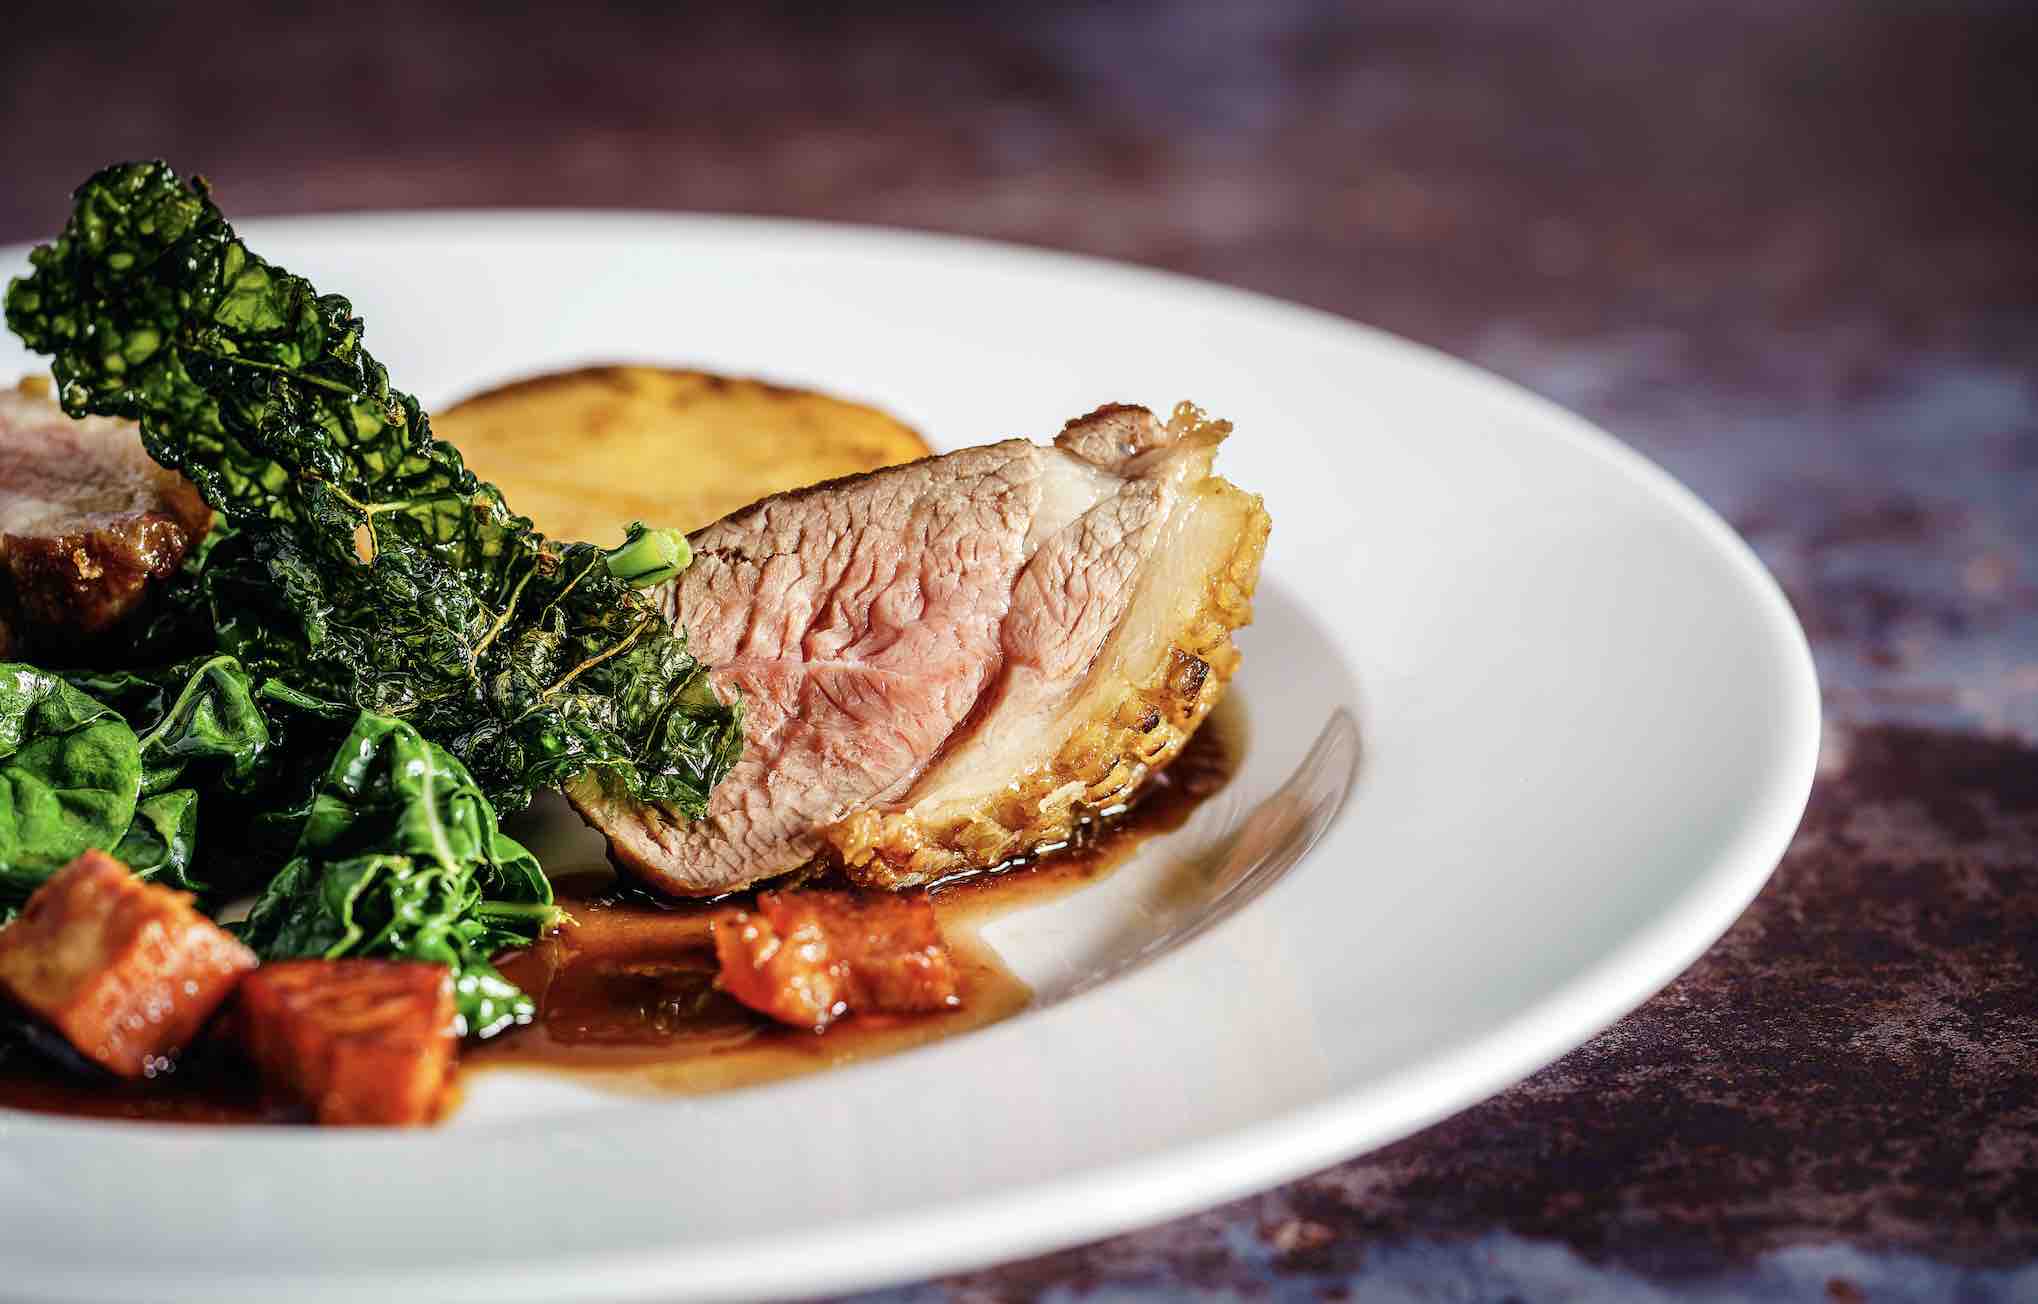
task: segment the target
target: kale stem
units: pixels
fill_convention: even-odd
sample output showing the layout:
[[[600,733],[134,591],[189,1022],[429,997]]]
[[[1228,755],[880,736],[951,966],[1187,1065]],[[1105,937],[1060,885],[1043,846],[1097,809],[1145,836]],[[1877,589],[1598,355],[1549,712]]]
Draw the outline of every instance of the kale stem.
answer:
[[[536,570],[535,565],[519,579],[506,600],[502,611],[470,652],[470,662],[478,667],[479,660],[488,647],[512,618],[523,590]]]
[[[548,927],[566,917],[566,912],[557,905],[549,903],[517,903],[483,899],[474,908],[476,914],[487,918],[536,921],[541,929]]]
[[[348,505],[365,516],[372,515],[373,507],[354,498],[333,482],[317,476],[309,476],[314,482],[325,484],[330,491]]]
[[[448,492],[433,495],[358,505],[360,509],[371,516],[380,513],[405,510],[425,504],[447,500],[468,503],[480,494],[472,495]]]
[[[540,619],[548,612],[564,601],[602,558],[598,555],[558,593],[553,597],[539,613]]]
[[[631,524],[625,543],[606,553],[606,561],[612,575],[634,589],[648,588],[667,581],[685,570],[692,562],[691,550],[684,533],[674,528],[650,529],[640,522]]]
[[[405,510],[424,504],[448,500],[466,503],[479,496],[452,492],[376,502],[365,502],[355,498],[339,487],[338,483],[316,476],[308,476],[307,478],[326,485],[331,492],[355,510],[369,517],[388,512]]]
[[[187,351],[222,363],[275,373],[289,377],[295,382],[319,387],[353,398],[358,392],[343,384],[312,375],[304,371],[240,356],[190,346]]]
[[[539,694],[540,702],[562,689],[583,673],[627,650],[654,622],[648,618],[636,625],[627,636],[616,644],[596,655],[585,660]]]

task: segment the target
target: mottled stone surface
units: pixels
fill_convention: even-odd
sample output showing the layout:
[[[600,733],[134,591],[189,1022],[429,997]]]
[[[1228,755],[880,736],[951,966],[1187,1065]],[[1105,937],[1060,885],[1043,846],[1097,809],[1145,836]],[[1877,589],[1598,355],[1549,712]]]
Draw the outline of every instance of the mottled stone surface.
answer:
[[[1049,5],[998,21],[946,6],[890,4],[820,18],[797,9],[593,7],[574,17],[363,3],[305,17],[118,4],[45,9],[0,47],[0,103],[9,143],[0,240],[46,234],[69,186],[106,158],[156,152],[217,177],[234,212],[469,204],[637,205],[796,214],[962,231],[1136,259],[1304,300],[1467,355],[1588,414],[1666,465],[1734,521],[1782,579],[1814,640],[1831,725],[1812,811],[1773,884],[1714,951],[1654,1002],[1529,1082],[1387,1150],[1247,1201],[1106,1243],[900,1293],[903,1299],[1186,1292],[1381,1298],[2038,1298],[2038,478],[2038,24],[2019,3],[1286,3]]]

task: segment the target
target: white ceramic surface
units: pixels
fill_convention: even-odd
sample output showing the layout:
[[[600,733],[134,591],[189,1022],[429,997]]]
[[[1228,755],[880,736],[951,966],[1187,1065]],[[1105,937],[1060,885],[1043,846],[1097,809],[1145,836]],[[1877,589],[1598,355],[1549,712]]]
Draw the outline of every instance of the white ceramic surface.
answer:
[[[448,1127],[413,1135],[95,1124],[0,1112],[0,1292],[40,1299],[216,1299],[228,1296],[468,1300],[674,1298],[847,1289],[1036,1252],[1166,1217],[1279,1181],[1405,1134],[1513,1081],[1599,1030],[1672,978],[1728,925],[1772,870],[1800,816],[1815,764],[1819,700],[1803,636],[1774,584],[1730,530],[1667,476],[1577,418],[1473,368],[1354,324],[1264,298],[1118,265],[952,239],[766,221],[585,214],[436,215],[246,223],[252,245],[355,301],[395,379],[433,405],[518,374],[593,360],[689,364],[824,388],[890,407],[946,448],[1021,433],[1043,436],[1102,401],[1197,402],[1238,425],[1219,470],[1264,496],[1276,523],[1237,692],[1251,732],[1244,772],[1211,807],[1107,884],[999,922],[988,935],[1041,997],[1007,1023],[877,1063],[718,1097],[660,1102],[606,1095],[554,1079],[483,1074]],[[555,806],[532,829],[556,868],[598,853]],[[12,339],[0,347],[0,377],[32,365]],[[1258,853],[1298,849],[1323,833],[1292,867]],[[1315,767],[1278,795],[1320,738]]]

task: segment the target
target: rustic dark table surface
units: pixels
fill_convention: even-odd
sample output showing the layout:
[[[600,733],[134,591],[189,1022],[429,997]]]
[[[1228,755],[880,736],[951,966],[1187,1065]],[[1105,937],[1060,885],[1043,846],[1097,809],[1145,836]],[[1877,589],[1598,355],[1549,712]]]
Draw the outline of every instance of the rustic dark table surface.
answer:
[[[893,1294],[900,1300],[1198,1292],[1381,1299],[1630,1298],[2038,1299],[2038,23],[2017,3],[1456,3],[1048,6],[994,20],[932,5],[875,5],[828,17],[788,6],[666,13],[649,4],[552,12],[355,3],[307,19],[217,6],[40,6],[0,44],[7,168],[0,241],[52,232],[71,184],[113,157],[157,154],[214,177],[233,213],[484,204],[621,205],[806,215],[1003,237],[1156,264],[1317,304],[1467,356],[1587,414],[1671,469],[1741,530],[1783,582],[1815,646],[1829,728],[1805,824],[1770,886],[1710,954],[1637,1013],[1518,1087],[1397,1145],[1262,1195],[1131,1236]]]

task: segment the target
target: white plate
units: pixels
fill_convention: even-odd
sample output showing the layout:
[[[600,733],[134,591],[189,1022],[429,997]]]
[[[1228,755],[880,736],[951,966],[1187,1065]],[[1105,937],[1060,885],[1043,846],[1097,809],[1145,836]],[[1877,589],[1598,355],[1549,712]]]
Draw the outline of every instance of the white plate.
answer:
[[[1407,1133],[1515,1080],[1601,1029],[1672,978],[1726,927],[1765,880],[1799,819],[1814,768],[1819,699],[1804,639],[1776,586],[1726,526],[1667,476],[1577,418],[1466,365],[1342,320],[1239,292],[1122,266],[952,239],[777,222],[644,216],[448,214],[247,223],[255,247],[353,299],[397,381],[437,404],[496,380],[591,359],[686,363],[820,387],[890,407],[946,448],[1019,433],[1042,436],[1107,399],[1162,406],[1188,396],[1238,425],[1219,470],[1266,498],[1275,526],[1237,692],[1252,734],[1243,773],[1210,811],[1104,886],[1007,919],[989,934],[1041,998],[1014,1020],[902,1056],[772,1087],[674,1102],[602,1096],[552,1080],[483,1075],[451,1126],[419,1136],[99,1124],[0,1113],[0,1290],[45,1298],[213,1299],[234,1293],[453,1300],[647,1298],[846,1289],[1031,1253],[1167,1217],[1291,1177]],[[1338,814],[1354,736],[1332,728],[1298,799],[1277,801],[1239,851],[1237,829],[1287,780],[1340,709],[1357,722],[1358,779]],[[1240,891],[1161,892],[1184,858],[1230,848]],[[1253,851],[1296,848],[1327,822],[1321,842],[1284,876]],[[0,376],[30,365],[10,340]]]

